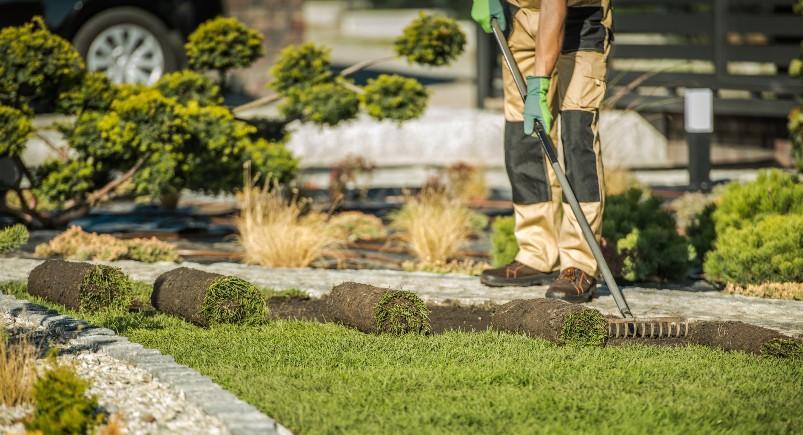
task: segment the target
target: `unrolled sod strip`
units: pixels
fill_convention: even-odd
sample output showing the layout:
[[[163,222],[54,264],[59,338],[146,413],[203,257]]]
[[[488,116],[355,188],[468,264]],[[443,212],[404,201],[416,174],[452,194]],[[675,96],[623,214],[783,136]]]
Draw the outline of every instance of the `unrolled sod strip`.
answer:
[[[118,304],[124,304],[131,293],[131,282],[119,268],[78,262],[69,262],[61,260],[47,260],[32,270],[29,275],[28,284],[28,290],[31,294],[63,305],[69,308],[92,311]]]
[[[326,304],[329,314],[333,320],[367,333],[389,333],[393,334],[420,333],[426,334],[432,332],[429,317],[429,311],[425,304],[418,296],[411,292],[381,288],[359,283],[347,282],[334,287],[326,299]]]
[[[774,330],[736,321],[696,321],[689,324],[688,342],[729,351],[736,351],[780,357],[803,357],[803,342],[783,335]]]
[[[599,311],[579,305],[571,304],[560,300],[544,299],[532,299],[528,300],[515,300],[501,306],[491,318],[491,326],[498,330],[515,333],[522,333],[532,337],[542,338],[558,344],[569,344],[595,346],[603,345],[607,337],[607,322],[605,318]]]
[[[267,309],[264,298],[253,284],[239,278],[182,267],[162,274],[156,279],[151,299],[152,304],[158,311],[177,316],[196,325],[205,326],[221,323],[248,324],[259,324],[267,318]]]

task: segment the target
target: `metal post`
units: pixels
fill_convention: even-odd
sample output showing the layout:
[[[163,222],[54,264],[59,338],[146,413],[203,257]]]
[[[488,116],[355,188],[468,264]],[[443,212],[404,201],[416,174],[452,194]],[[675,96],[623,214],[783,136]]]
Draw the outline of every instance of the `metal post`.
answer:
[[[711,187],[710,171],[711,167],[711,137],[714,130],[713,107],[713,91],[709,89],[687,89],[685,95],[685,129],[687,133],[689,180],[689,189],[695,191],[710,191]]]

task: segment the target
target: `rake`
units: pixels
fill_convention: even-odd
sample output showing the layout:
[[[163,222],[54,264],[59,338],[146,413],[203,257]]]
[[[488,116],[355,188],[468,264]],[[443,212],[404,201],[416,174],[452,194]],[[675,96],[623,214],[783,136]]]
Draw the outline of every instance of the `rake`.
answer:
[[[687,319],[671,317],[651,318],[635,318],[608,265],[603,255],[598,242],[580,206],[573,189],[560,164],[553,142],[541,123],[536,120],[535,130],[562,189],[563,194],[579,224],[583,235],[591,250],[597,262],[604,280],[613,297],[622,318],[618,319],[609,319],[608,329],[610,338],[682,338],[688,336],[689,324]],[[507,41],[495,17],[491,22],[493,33],[501,51],[506,65],[513,78],[522,99],[526,98],[527,88],[524,80],[511,52]]]

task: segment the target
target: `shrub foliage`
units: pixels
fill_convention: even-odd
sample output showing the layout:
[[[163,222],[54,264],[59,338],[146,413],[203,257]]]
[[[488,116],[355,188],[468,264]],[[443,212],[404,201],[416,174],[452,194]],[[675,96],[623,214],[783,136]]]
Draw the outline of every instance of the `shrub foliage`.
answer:
[[[418,118],[422,115],[428,102],[429,94],[422,84],[416,80],[395,75],[383,75],[369,81],[362,96],[362,102],[367,113],[372,117],[378,120],[388,119],[401,122]]]
[[[739,228],[756,224],[762,217],[774,214],[803,214],[803,186],[797,175],[790,174],[777,170],[760,172],[755,182],[743,183],[731,183],[725,188],[718,208],[713,215],[715,222],[717,234],[723,235],[728,228],[732,227]]]
[[[442,16],[429,15],[422,12],[418,17],[404,29],[403,33],[394,43],[395,49],[398,55],[407,58],[409,62],[433,66],[447,65],[463,52],[466,41],[466,37],[455,20]]]
[[[201,24],[188,38],[185,48],[189,65],[195,71],[218,71],[223,80],[228,70],[249,66],[263,54],[263,35],[234,18],[219,17]]]
[[[38,431],[45,434],[78,434],[91,433],[92,429],[101,421],[96,412],[99,405],[95,396],[87,396],[88,383],[79,377],[73,368],[65,365],[57,365],[48,370],[35,382],[33,395],[36,406],[32,419],[24,424],[28,431]]]
[[[491,236],[492,251],[491,253],[493,267],[501,267],[514,261],[519,249],[518,243],[515,234],[515,218],[512,216],[500,217],[495,219],[492,225]]]
[[[0,105],[0,135],[2,135],[2,140],[0,140],[0,157],[15,157],[22,153],[25,147],[28,138],[31,134],[33,130],[31,119],[23,112],[12,107]]]

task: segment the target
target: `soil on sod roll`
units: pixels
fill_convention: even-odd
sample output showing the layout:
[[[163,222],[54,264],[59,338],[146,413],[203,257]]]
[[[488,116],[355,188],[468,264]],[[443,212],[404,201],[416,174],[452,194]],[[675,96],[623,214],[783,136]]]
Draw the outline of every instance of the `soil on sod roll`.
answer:
[[[78,262],[69,262],[61,260],[48,260],[38,266],[30,272],[28,282],[28,290],[31,294],[62,305],[72,309],[92,311],[118,304],[125,305],[131,293],[131,283],[124,273],[120,269],[112,267]]]
[[[431,333],[431,327],[429,317],[429,311],[421,299],[412,292],[387,289],[351,282],[347,282],[334,287],[331,292],[326,298],[327,311],[331,319],[367,333],[390,333],[394,334],[415,333]]]
[[[735,321],[700,321],[690,323],[688,338],[688,342],[703,345],[728,351],[740,351],[755,354],[762,354],[780,357],[790,357],[803,355],[803,344],[799,341],[790,338],[770,329]]]
[[[600,346],[605,343],[607,336],[607,321],[600,311],[558,300],[546,299],[532,299],[530,300],[515,300],[501,306],[491,318],[491,325],[498,330],[516,333],[523,333],[529,336],[542,338],[558,344],[566,344]]]
[[[248,282],[238,278],[182,267],[167,272],[159,276],[155,282],[151,300],[153,307],[162,312],[174,315],[197,325],[204,326],[221,323],[256,324],[265,320],[267,313],[265,302],[257,288]]]

